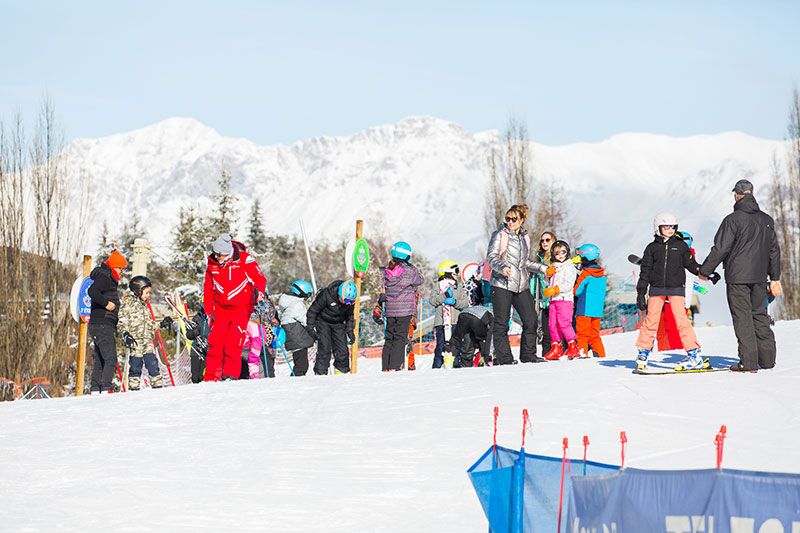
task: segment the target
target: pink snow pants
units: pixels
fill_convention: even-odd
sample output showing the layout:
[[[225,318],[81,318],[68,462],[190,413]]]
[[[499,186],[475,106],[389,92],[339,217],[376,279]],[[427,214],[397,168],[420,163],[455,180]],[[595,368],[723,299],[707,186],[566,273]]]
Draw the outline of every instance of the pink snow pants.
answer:
[[[549,316],[549,326],[551,338],[551,343],[557,343],[563,340],[570,342],[576,339],[577,335],[572,325],[572,321],[574,306],[573,301],[559,301],[550,301]]]
[[[635,346],[645,350],[652,350],[654,343],[654,338],[658,330],[662,310],[667,296],[650,296],[648,300],[648,308],[644,323],[641,327]],[[669,296],[670,303],[669,307],[674,318],[683,347],[687,351],[699,347],[695,333],[685,311],[685,298],[681,296]]]
[[[248,356],[248,367],[250,379],[259,379],[259,363],[262,345],[262,340],[260,332],[260,325],[251,321],[247,324],[245,341],[243,344],[243,349],[249,346],[250,350]]]

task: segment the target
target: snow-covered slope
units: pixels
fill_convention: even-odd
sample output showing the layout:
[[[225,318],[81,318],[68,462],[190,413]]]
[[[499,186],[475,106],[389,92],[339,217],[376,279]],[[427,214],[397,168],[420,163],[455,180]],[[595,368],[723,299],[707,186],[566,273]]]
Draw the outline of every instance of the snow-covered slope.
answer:
[[[571,458],[582,458],[581,436],[590,436],[589,460],[620,464],[619,431],[627,431],[626,466],[661,469],[714,468],[714,437],[722,424],[727,426],[723,465],[730,468],[800,472],[800,419],[796,415],[800,369],[800,321],[777,323],[778,363],[774,369],[753,374],[715,373],[659,376],[632,375],[633,333],[604,337],[609,358],[478,369],[430,370],[431,356],[419,357],[416,372],[381,373],[379,360],[360,360],[358,375],[288,377],[285,373],[272,380],[199,384],[156,391],[0,404],[0,528],[4,531],[347,531],[486,532],[487,524],[465,471],[492,443],[492,409],[499,406],[498,443],[514,449],[520,446],[523,407],[530,411],[533,427],[526,440],[526,451],[560,457],[562,437],[569,437]],[[716,367],[733,363],[736,344],[731,327],[698,328],[698,337]],[[664,355],[660,362],[675,362],[678,357]]]
[[[73,174],[89,175],[102,195],[93,202],[97,209],[90,224],[89,251],[106,220],[114,234],[114,226],[138,209],[150,239],[162,252],[169,245],[179,206],[202,205],[210,208],[222,167],[233,175],[232,187],[241,212],[239,234],[247,231],[246,218],[254,197],[265,204],[264,224],[270,230],[283,233],[299,233],[298,220],[303,217],[310,237],[336,239],[353,233],[356,218],[366,220],[365,235],[369,238],[371,228],[384,227],[391,239],[406,240],[437,264],[448,257],[461,262],[479,259],[486,245],[483,221],[487,187],[486,155],[496,132],[472,134],[456,124],[431,117],[411,117],[392,125],[377,126],[348,137],[318,137],[289,146],[259,146],[245,139],[226,138],[191,118],[172,118],[140,130],[95,140],[81,139],[70,144],[70,162]],[[570,198],[573,218],[582,227],[585,240],[599,245],[607,268],[623,277],[630,273],[627,254],[640,252],[650,239],[652,219],[656,212],[668,210],[679,216],[681,227],[693,233],[699,256],[706,255],[719,221],[732,207],[731,187],[743,176],[755,183],[757,199],[766,204],[772,155],[783,156],[782,143],[734,132],[681,138],[641,133],[620,134],[600,143],[584,143],[554,147],[531,144],[536,175],[563,185]]]

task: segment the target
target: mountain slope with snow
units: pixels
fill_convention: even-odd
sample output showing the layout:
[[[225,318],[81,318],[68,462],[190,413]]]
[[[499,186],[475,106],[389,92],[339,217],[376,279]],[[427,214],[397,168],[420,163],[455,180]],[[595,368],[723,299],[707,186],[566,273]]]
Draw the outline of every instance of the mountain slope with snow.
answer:
[[[430,370],[432,356],[419,356],[416,372],[381,373],[379,360],[360,360],[358,375],[288,377],[284,366],[277,379],[202,384],[113,395],[0,403],[0,529],[7,531],[228,531],[440,531],[486,532],[487,524],[465,471],[492,444],[493,406],[499,406],[498,444],[514,449],[520,446],[523,407],[530,411],[532,426],[525,441],[527,452],[560,457],[563,436],[570,439],[569,457],[582,458],[582,436],[589,436],[588,459],[619,465],[621,430],[627,433],[626,466],[653,469],[694,469],[715,467],[714,437],[722,424],[727,426],[723,467],[800,473],[800,448],[794,444],[800,431],[796,409],[800,396],[800,321],[776,323],[777,367],[751,375],[726,372],[659,376],[632,375],[635,333],[604,336],[608,358],[486,368]],[[697,329],[698,337],[715,367],[735,363],[736,342],[730,326]],[[677,363],[679,355],[658,354],[653,364]]]
[[[392,125],[377,126],[347,137],[317,137],[289,146],[259,146],[245,139],[226,138],[193,119],[173,118],[146,128],[101,139],[78,139],[69,146],[71,174],[89,176],[102,195],[94,197],[93,205],[100,206],[90,219],[88,249],[92,249],[104,221],[108,222],[112,235],[116,224],[138,210],[152,244],[163,253],[169,246],[179,207],[199,204],[210,210],[222,167],[232,174],[232,187],[240,213],[237,233],[244,235],[248,229],[246,221],[253,199],[260,198],[264,206],[264,225],[270,231],[299,234],[298,220],[303,218],[310,238],[338,239],[353,233],[356,218],[366,220],[365,236],[369,238],[371,228],[382,227],[391,239],[406,240],[437,264],[446,258],[462,262],[479,260],[486,243],[483,221],[487,190],[487,152],[497,132],[470,133],[456,124],[431,117],[411,117]],[[532,143],[533,165],[538,178],[562,184],[570,199],[572,217],[582,229],[585,241],[599,244],[606,267],[625,278],[632,268],[625,259],[629,253],[640,253],[651,238],[653,215],[664,210],[678,215],[682,227],[693,234],[700,259],[707,253],[720,220],[732,209],[731,186],[740,178],[749,178],[756,186],[756,197],[766,205],[772,155],[783,156],[783,143],[731,132],[680,138],[641,133],[620,134],[602,142],[551,147]]]

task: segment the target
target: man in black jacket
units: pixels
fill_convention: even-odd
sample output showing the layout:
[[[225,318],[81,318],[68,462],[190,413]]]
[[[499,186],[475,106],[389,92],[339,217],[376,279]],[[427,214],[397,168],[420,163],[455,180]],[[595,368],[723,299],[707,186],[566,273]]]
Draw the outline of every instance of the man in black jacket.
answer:
[[[701,266],[700,278],[706,280],[721,261],[724,267],[728,302],[734,329],[737,338],[739,362],[730,368],[734,371],[756,372],[759,366],[764,369],[773,368],[776,360],[776,346],[767,311],[767,281],[773,295],[778,296],[782,291],[780,280],[780,252],[773,219],[760,209],[753,195],[753,184],[744,178],[737,182],[733,190],[735,201],[733,213],[725,217],[716,233],[711,251]]]
[[[314,367],[314,373],[318,375],[324,375],[328,373],[332,352],[334,359],[334,373],[349,373],[350,367],[348,344],[352,344],[355,340],[354,331],[355,322],[354,317],[354,302],[345,303],[343,296],[345,285],[354,283],[351,281],[338,280],[321,290],[307,311],[307,332],[318,342],[316,360]]]
[[[115,249],[106,261],[91,272],[90,277],[93,281],[87,291],[91,301],[90,319],[88,326],[88,332],[95,345],[93,356],[94,362],[91,378],[91,393],[113,392],[112,387],[113,374],[117,366],[116,342],[114,336],[118,319],[120,300],[118,290],[118,282],[127,264],[126,259]]]

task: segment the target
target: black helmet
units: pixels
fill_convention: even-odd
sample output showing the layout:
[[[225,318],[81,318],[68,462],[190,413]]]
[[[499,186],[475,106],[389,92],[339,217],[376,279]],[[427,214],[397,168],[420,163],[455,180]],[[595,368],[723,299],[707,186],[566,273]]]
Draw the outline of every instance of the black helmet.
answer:
[[[132,278],[129,283],[129,288],[137,297],[141,297],[142,291],[148,287],[152,287],[152,283],[150,279],[145,276],[137,275]]]
[[[565,260],[569,260],[571,252],[569,244],[565,241],[561,240],[558,240],[551,244],[550,252],[552,257],[554,257],[553,252],[557,247],[559,248],[563,247],[566,251],[566,256]]]

